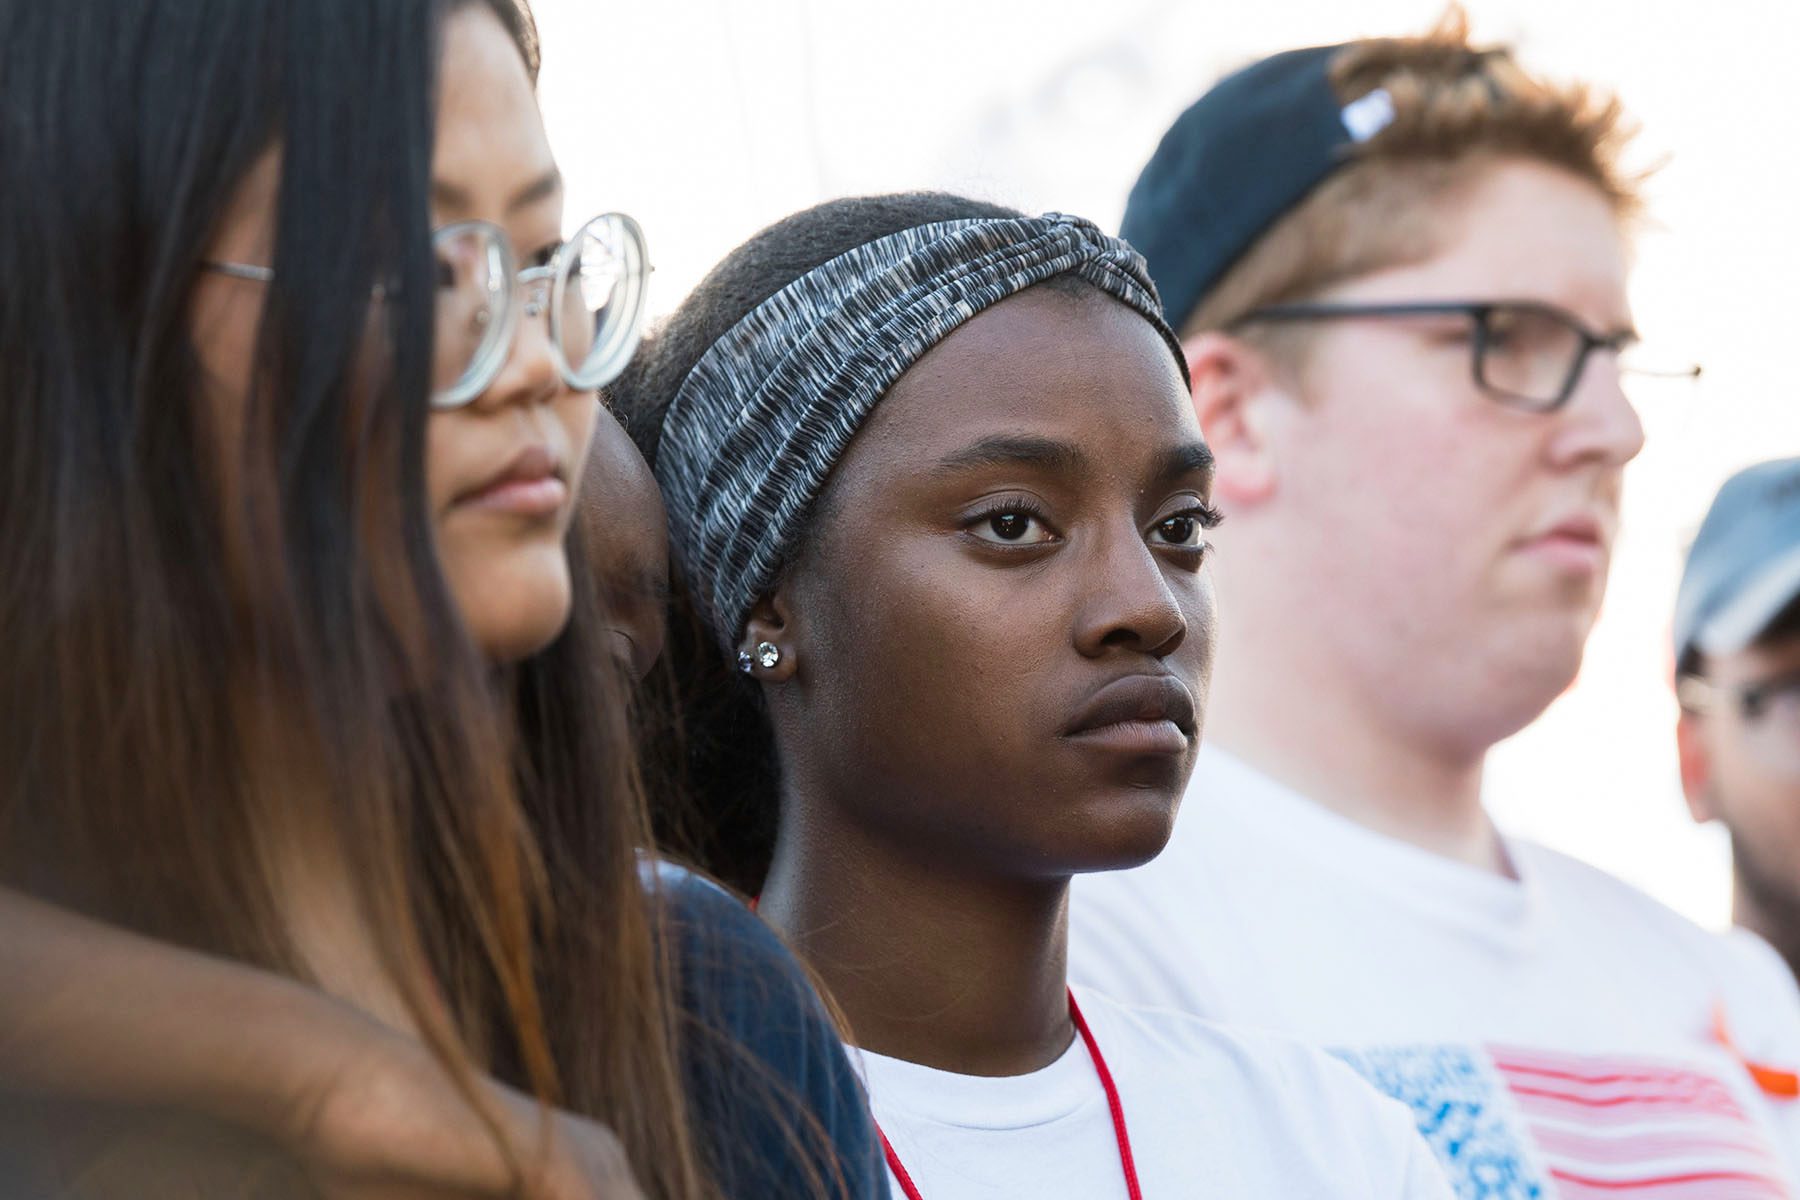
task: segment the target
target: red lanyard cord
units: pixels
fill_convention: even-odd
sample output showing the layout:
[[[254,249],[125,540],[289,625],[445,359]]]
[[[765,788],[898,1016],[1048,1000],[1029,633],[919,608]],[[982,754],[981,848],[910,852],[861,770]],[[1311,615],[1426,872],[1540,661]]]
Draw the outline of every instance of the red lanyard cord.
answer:
[[[1107,1099],[1129,1200],[1143,1200],[1130,1143],[1123,1108],[1116,1085],[1099,1047],[1071,991],[1068,997],[1069,1014],[1086,1047]],[[876,1124],[888,1166],[899,1183],[906,1200],[922,1200],[922,1196],[886,1135]]]
[[[1116,1085],[1099,1047],[1079,1007],[1071,988],[1067,993],[1069,1014],[1088,1052],[1107,1099],[1129,1200],[1142,1200],[1142,1193],[1137,1174],[1122,1104]],[[900,1184],[906,1200],[923,1200],[920,1193],[885,1133],[876,1122],[876,1131],[880,1139],[887,1164]],[[751,910],[757,912],[760,896],[750,898],[748,903]]]

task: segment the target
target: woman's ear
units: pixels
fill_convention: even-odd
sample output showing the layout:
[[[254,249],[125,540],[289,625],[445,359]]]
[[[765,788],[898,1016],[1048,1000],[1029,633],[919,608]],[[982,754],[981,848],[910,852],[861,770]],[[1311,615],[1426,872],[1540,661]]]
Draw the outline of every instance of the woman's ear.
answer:
[[[794,619],[788,586],[784,583],[755,604],[738,639],[738,662],[741,670],[760,682],[768,684],[784,683],[793,679],[797,673],[799,656],[799,626]]]
[[[1267,499],[1275,490],[1277,474],[1266,414],[1270,393],[1278,389],[1271,365],[1261,352],[1237,337],[1217,330],[1198,333],[1181,343],[1189,365],[1193,406],[1205,440],[1216,456],[1215,496],[1229,507],[1254,505]]]

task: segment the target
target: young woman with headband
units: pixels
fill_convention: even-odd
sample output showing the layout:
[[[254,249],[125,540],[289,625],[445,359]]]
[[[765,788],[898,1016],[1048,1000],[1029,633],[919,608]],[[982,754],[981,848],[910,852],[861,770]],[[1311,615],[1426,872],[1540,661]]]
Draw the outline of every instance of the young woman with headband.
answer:
[[[642,863],[648,828],[625,719],[626,699],[572,517],[600,411],[593,394],[631,355],[647,264],[635,225],[618,215],[568,222],[535,100],[536,41],[527,12],[511,0],[0,0],[0,373],[0,625],[9,647],[0,660],[0,1191],[8,1196],[412,1196],[681,1197],[881,1194],[871,1134],[847,1063],[791,960],[724,894]],[[633,624],[614,620],[621,654],[639,665]]]
[[[704,743],[747,764],[706,793],[753,785],[760,760],[775,763],[778,830],[759,910],[798,947],[841,1008],[862,1061],[897,1194],[912,1197],[1036,1196],[1447,1197],[1441,1174],[1404,1113],[1336,1062],[1284,1042],[1228,1032],[1187,1016],[1130,1009],[1066,983],[1066,902],[1071,875],[1143,862],[1165,841],[1195,752],[1211,656],[1213,610],[1206,558],[1211,459],[1188,404],[1181,356],[1137,255],[1081,219],[1034,217],[948,196],[915,195],[832,202],[775,224],[732,253],[685,302],[618,390],[628,421],[651,444],[681,578],[719,664],[729,665],[767,715],[762,739]],[[679,681],[702,718],[742,734],[755,720],[721,715],[716,671],[686,663]]]

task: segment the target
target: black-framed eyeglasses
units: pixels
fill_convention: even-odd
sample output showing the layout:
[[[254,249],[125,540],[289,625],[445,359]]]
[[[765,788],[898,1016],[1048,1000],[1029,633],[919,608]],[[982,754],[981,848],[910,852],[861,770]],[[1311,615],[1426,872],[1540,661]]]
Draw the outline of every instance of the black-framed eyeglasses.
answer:
[[[1790,670],[1748,683],[1726,686],[1697,674],[1682,675],[1677,681],[1677,700],[1684,711],[1709,715],[1728,705],[1743,722],[1746,743],[1765,761],[1800,773],[1800,670]]]
[[[504,229],[485,221],[463,221],[435,230],[432,239],[438,277],[434,305],[436,313],[432,404],[441,409],[467,405],[488,388],[506,364],[519,321],[547,315],[552,358],[566,383],[577,390],[596,390],[618,376],[635,351],[642,329],[650,264],[641,227],[625,214],[607,213],[587,221],[558,247],[548,262],[521,270]],[[272,267],[207,259],[202,267],[235,278],[265,283],[275,279]],[[374,295],[379,300],[388,290],[377,285]]]
[[[1426,317],[1460,317],[1469,321],[1472,370],[1476,386],[1499,401],[1534,412],[1552,412],[1569,402],[1591,355],[1599,349],[1619,354],[1638,342],[1635,330],[1602,335],[1588,328],[1578,317],[1556,306],[1537,301],[1497,300],[1491,301],[1371,302],[1303,302],[1266,306],[1251,311],[1233,323],[1233,329],[1247,324],[1350,319],[1400,319]],[[1699,365],[1668,371],[1627,368],[1634,373],[1677,378],[1699,377]]]
[[[1690,711],[1702,713],[1716,710],[1721,699],[1728,699],[1746,720],[1758,720],[1773,712],[1789,706],[1800,715],[1800,670],[1778,674],[1755,682],[1728,687],[1696,674],[1683,675],[1677,682],[1677,694],[1682,706]]]

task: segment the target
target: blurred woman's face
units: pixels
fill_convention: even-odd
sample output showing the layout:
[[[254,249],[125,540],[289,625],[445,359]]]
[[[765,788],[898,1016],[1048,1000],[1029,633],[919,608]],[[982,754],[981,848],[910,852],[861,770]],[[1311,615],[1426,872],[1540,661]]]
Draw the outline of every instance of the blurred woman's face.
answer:
[[[442,571],[477,647],[496,662],[531,656],[555,638],[569,618],[571,587],[565,541],[600,408],[593,391],[576,391],[565,382],[552,355],[546,316],[521,312],[506,363],[485,390],[462,408],[434,409],[427,422],[426,497]],[[432,227],[468,220],[486,220],[504,231],[521,268],[546,264],[562,242],[563,189],[522,56],[497,17],[485,5],[469,5],[449,17],[445,29],[431,184]],[[264,288],[256,283],[206,272],[200,279],[193,305],[194,339],[203,372],[216,392],[234,399],[247,395]],[[252,264],[272,262],[280,159],[273,150],[247,175],[207,252],[210,259]]]

